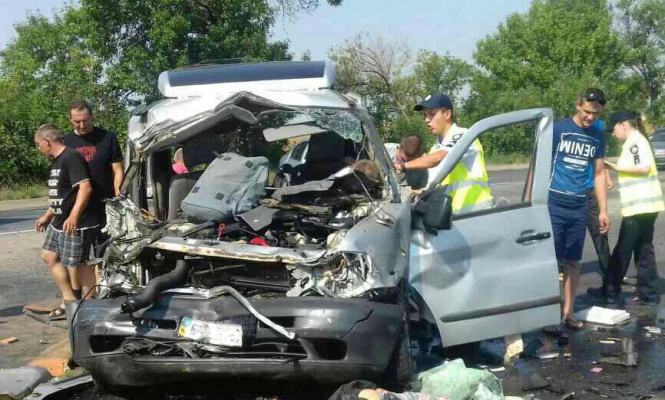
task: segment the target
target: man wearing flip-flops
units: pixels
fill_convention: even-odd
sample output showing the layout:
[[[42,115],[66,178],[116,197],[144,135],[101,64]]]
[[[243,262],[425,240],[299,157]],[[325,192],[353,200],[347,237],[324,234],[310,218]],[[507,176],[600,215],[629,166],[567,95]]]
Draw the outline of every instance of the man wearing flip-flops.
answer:
[[[587,185],[590,169],[594,171],[594,189],[599,208],[598,223],[600,233],[608,232],[610,225],[607,212],[607,185],[604,161],[605,151],[605,142],[604,133],[594,126],[606,103],[604,94],[600,89],[590,88],[579,94],[576,104],[577,113],[573,117],[556,122],[553,128],[553,161],[548,203],[555,244],[556,257],[564,267],[563,287],[564,297],[564,304],[562,312],[562,322],[564,326],[573,329],[582,329],[583,323],[574,318],[574,302],[579,283],[580,265],[587,226]]]
[[[47,124],[42,126],[35,132],[34,141],[40,152],[53,160],[49,175],[48,185],[49,189],[49,210],[35,222],[35,229],[40,232],[47,230],[42,256],[63,296],[63,303],[49,314],[49,318],[63,317],[65,312],[64,303],[77,297],[71,287],[80,287],[84,290],[90,290],[95,284],[95,273],[87,264],[92,239],[99,222],[95,213],[89,212],[87,208],[92,192],[87,163],[83,157],[74,150],[65,146],[62,132],[55,125]]]

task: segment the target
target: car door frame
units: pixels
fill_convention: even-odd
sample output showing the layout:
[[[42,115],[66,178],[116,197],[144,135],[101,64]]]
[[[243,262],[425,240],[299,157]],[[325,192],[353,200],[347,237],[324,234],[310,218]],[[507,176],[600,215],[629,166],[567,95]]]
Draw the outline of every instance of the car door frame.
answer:
[[[462,158],[465,152],[480,135],[490,130],[514,124],[537,121],[535,147],[528,175],[526,199],[523,203],[505,208],[487,210],[454,217],[452,230],[432,233],[418,230],[412,231],[409,267],[409,282],[418,294],[421,307],[427,309],[430,318],[436,323],[444,346],[466,343],[535,329],[558,322],[560,318],[560,293],[551,224],[547,210],[547,200],[551,167],[553,112],[549,109],[531,109],[517,111],[486,118],[473,125],[462,137],[446,156],[434,182],[441,182]],[[474,264],[474,260],[492,260],[492,250],[501,255],[501,248],[497,242],[523,254],[516,254],[517,265],[514,270],[520,272],[513,274],[505,265],[489,266]],[[500,285],[502,279],[538,278],[538,287],[529,287],[526,281],[523,292],[502,294],[496,286],[486,291],[491,274],[496,274],[496,285]],[[497,226],[491,230],[474,228],[480,222],[494,224],[518,220],[527,217],[531,224],[535,224],[537,230],[526,229],[518,224],[512,227],[515,237],[498,237],[506,234],[508,227]],[[456,287],[455,279],[463,280],[464,288]],[[443,253],[440,249],[455,249],[455,254]],[[433,191],[437,185],[430,185],[425,191]],[[520,281],[515,281],[506,286],[516,287]],[[480,247],[475,240],[484,241]],[[483,304],[483,296],[489,299]],[[469,268],[459,268],[460,264]]]

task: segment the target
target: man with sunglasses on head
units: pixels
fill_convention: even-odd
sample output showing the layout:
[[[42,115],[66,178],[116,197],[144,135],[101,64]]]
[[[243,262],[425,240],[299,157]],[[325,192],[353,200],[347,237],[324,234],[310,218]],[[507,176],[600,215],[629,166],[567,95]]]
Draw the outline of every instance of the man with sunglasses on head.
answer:
[[[398,171],[403,172],[418,170],[428,170],[428,176],[427,187],[432,183],[436,183],[446,188],[446,192],[452,199],[452,212],[458,215],[491,208],[494,204],[485,167],[484,152],[480,141],[475,139],[462,158],[442,182],[435,182],[436,177],[442,166],[442,162],[453,147],[463,136],[469,130],[460,127],[454,122],[453,113],[453,104],[449,97],[440,93],[435,93],[428,96],[421,102],[415,106],[414,110],[423,112],[424,121],[431,133],[437,136],[436,142],[432,147],[427,155],[409,161],[399,160],[395,163],[395,167]]]
[[[599,232],[604,233],[609,231],[610,224],[607,212],[607,186],[604,160],[605,152],[605,137],[603,132],[594,125],[602,113],[606,102],[604,94],[600,89],[588,88],[577,97],[576,107],[577,113],[572,117],[556,122],[553,128],[553,160],[549,194],[549,211],[552,224],[557,259],[564,267],[564,279],[563,283],[564,299],[562,322],[566,327],[573,329],[582,329],[583,323],[574,318],[574,301],[579,284],[580,266],[587,226],[587,186],[590,170],[594,171],[594,188],[599,210],[598,218]]]

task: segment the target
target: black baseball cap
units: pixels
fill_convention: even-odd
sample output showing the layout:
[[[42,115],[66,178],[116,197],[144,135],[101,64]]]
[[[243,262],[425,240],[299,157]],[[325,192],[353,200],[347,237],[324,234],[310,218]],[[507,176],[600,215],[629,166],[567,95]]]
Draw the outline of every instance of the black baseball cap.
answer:
[[[425,97],[425,99],[419,103],[414,106],[414,111],[420,111],[424,109],[429,109],[444,108],[453,111],[453,104],[450,98],[446,95],[439,93],[434,93]]]
[[[616,124],[621,123],[628,120],[637,120],[639,116],[635,112],[627,110],[623,110],[615,113],[611,115],[610,120],[610,124],[609,128],[612,129]]]

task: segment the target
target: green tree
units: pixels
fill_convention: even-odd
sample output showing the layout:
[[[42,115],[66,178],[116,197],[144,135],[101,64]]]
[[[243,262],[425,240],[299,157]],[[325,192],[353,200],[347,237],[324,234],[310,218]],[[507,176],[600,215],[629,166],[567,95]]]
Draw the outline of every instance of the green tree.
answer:
[[[69,129],[67,103],[74,97],[88,98],[103,108],[97,117],[99,122],[104,122],[111,128],[120,128],[120,120],[115,116],[126,113],[117,103],[107,85],[99,82],[103,71],[101,61],[83,45],[76,33],[76,27],[67,23],[57,14],[52,22],[40,14],[29,15],[26,22],[16,26],[17,36],[0,55],[0,127],[0,140],[3,144],[0,160],[0,187],[11,183],[43,178],[48,161],[36,151],[33,141],[33,133],[38,126],[45,123],[55,123],[63,129]]]
[[[449,54],[443,55],[439,55],[430,51],[422,50],[417,57],[413,75],[416,80],[416,85],[419,97],[431,93],[438,92],[447,94],[456,104],[461,104],[463,93],[469,84],[474,73],[475,69],[472,65],[458,58],[454,57]]]
[[[36,152],[32,139],[33,132],[42,123],[56,123],[63,128],[69,129],[67,103],[74,98],[90,99],[95,107],[95,120],[97,124],[117,131],[123,138],[130,107],[141,102],[149,102],[160,98],[157,88],[158,75],[165,70],[210,61],[231,59],[249,61],[290,60],[287,42],[270,42],[270,29],[278,12],[292,13],[312,10],[320,4],[315,0],[278,0],[275,7],[270,6],[268,0],[121,0],[114,2],[99,0],[80,0],[78,6],[65,8],[57,12],[52,20],[38,14],[29,15],[26,21],[16,26],[16,37],[0,55],[0,186],[32,179],[42,180],[48,161]],[[340,5],[342,0],[326,0],[329,5]]]
[[[630,87],[638,90],[641,97],[647,99],[648,113],[654,123],[661,124],[665,123],[665,100],[662,95],[665,82],[665,61],[662,56],[665,50],[665,0],[620,0],[617,5],[618,31],[627,48],[626,62],[635,74],[633,83]]]
[[[605,0],[536,0],[526,14],[513,14],[499,27],[497,32],[478,42],[474,58],[480,70],[473,76],[470,93],[464,110],[468,119],[475,121],[494,114],[531,107],[552,107],[558,119],[574,112],[574,104],[577,94],[586,87],[596,86],[605,90],[609,98],[608,111],[617,106],[617,100],[624,102],[631,100],[630,79],[624,73],[625,50],[612,26],[612,16]],[[490,154],[531,151],[526,143],[531,140],[528,132],[521,132],[522,140],[513,138],[506,143],[496,135],[488,134],[484,141],[486,152]]]
[[[462,104],[462,95],[473,73],[473,67],[467,63],[447,54],[442,56],[430,51],[421,51],[413,62],[410,48],[402,41],[391,42],[381,38],[373,38],[367,35],[360,35],[351,40],[347,40],[345,44],[330,51],[329,57],[337,63],[337,71],[336,88],[341,91],[355,92],[362,96],[384,139],[391,142],[399,141],[402,136],[413,133],[422,136],[428,146],[435,138],[427,131],[420,114],[413,111],[413,106],[428,94],[434,92],[444,92],[456,99],[458,104]],[[412,70],[412,74],[407,74],[407,70]]]
[[[224,60],[264,61],[290,59],[287,42],[269,42],[271,28],[274,22],[275,10],[264,0],[121,0],[113,2],[102,0],[81,0],[81,7],[74,12],[68,13],[67,18],[78,26],[88,45],[99,53],[106,65],[105,75],[117,91],[127,98],[138,98],[148,102],[158,99],[157,78],[162,71],[194,64]]]
[[[400,102],[401,96],[400,80],[404,77],[404,72],[411,62],[411,52],[408,46],[403,42],[389,42],[382,38],[373,38],[365,34],[346,41],[343,45],[330,50],[329,57],[337,65],[335,88],[343,92],[354,92],[362,96],[368,109],[374,116],[376,123],[381,127],[384,122],[392,120],[397,113],[404,112],[406,106]]]

